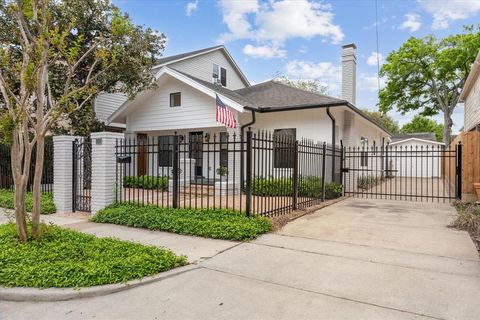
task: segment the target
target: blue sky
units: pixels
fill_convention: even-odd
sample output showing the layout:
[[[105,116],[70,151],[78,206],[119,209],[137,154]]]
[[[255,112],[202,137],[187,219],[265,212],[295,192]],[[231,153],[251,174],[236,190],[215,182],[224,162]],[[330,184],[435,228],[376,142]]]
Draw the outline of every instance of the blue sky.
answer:
[[[315,78],[327,85],[330,95],[339,95],[340,83],[340,63],[341,45],[353,42],[357,45],[357,107],[375,110],[378,99],[375,16],[375,0],[334,0],[326,1],[304,0],[218,0],[190,0],[186,1],[150,0],[115,0],[115,4],[130,15],[135,23],[147,26],[164,33],[168,39],[165,52],[166,56],[224,43],[252,84],[270,79],[278,72],[294,78]],[[439,37],[461,32],[464,24],[478,24],[480,16],[480,0],[428,0],[398,1],[378,0],[378,24],[380,61],[397,48],[411,36],[421,37],[432,33]],[[455,132],[463,125],[463,107],[458,107],[454,115]],[[402,124],[410,120],[414,114],[402,115],[395,112],[390,113]],[[442,122],[440,115],[437,120]]]

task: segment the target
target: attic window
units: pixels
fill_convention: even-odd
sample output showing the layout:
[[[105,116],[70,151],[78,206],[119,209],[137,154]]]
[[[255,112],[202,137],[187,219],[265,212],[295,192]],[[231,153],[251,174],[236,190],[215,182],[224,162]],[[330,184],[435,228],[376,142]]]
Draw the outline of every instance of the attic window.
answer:
[[[227,83],[227,73],[226,69],[216,64],[213,64],[213,70],[212,75],[213,79],[213,83],[217,83],[222,85],[222,86],[226,87]]]
[[[177,93],[171,93],[170,96],[170,107],[180,107],[181,105],[181,93],[179,92],[175,92]]]

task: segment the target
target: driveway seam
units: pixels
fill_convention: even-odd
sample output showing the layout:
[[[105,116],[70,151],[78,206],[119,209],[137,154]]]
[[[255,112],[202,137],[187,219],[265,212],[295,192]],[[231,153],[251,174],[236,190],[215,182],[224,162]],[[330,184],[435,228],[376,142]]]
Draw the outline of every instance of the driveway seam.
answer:
[[[222,270],[204,266],[199,267],[209,270],[242,278],[261,282],[273,285],[291,289],[300,291],[329,297],[347,301],[371,306],[386,309],[418,316],[425,317],[432,319],[441,320],[445,320],[445,318],[438,317],[406,310],[381,305],[354,299],[346,297],[338,296],[332,294],[305,289],[269,281],[257,278],[254,278],[243,275],[238,274],[229,272]]]
[[[438,270],[425,268],[408,266],[404,265],[382,262],[369,259],[356,258],[352,257],[345,256],[311,251],[299,249],[290,248],[286,247],[260,243],[252,243],[251,244],[262,246],[299,252],[324,256],[342,258],[356,261],[360,261],[370,263],[390,266],[403,268],[407,269],[418,270],[433,272],[437,273],[453,275],[458,276],[463,276],[473,278],[480,278],[480,276],[474,275],[468,275],[449,272],[440,271]]]
[[[323,241],[327,242],[344,244],[364,247],[376,249],[382,249],[400,252],[415,254],[428,256],[433,257],[439,257],[448,259],[456,261],[464,261],[475,262],[479,263],[480,260],[474,259],[456,258],[448,256],[438,255],[413,251],[404,250],[385,247],[368,245],[364,244],[360,244],[348,242],[331,240],[323,239],[316,238],[303,236],[293,235],[277,233],[271,233],[274,235],[282,236],[286,237],[306,239],[312,240]]]

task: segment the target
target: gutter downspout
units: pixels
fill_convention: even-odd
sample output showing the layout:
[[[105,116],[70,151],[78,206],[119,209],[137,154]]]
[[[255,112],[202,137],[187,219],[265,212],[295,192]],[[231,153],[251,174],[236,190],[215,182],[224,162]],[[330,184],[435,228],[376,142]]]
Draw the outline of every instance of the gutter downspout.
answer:
[[[244,130],[245,128],[250,126],[256,122],[256,115],[254,110],[251,110],[252,118],[252,120],[244,125],[241,126],[241,144],[240,165],[240,186],[243,191],[244,189],[244,157],[245,159],[244,150]]]
[[[336,147],[335,145],[336,141],[336,134],[335,129],[336,125],[336,121],[334,117],[331,113],[330,111],[330,107],[328,106],[326,109],[327,114],[331,120],[332,122],[332,143],[331,141],[332,149],[332,182],[336,181],[335,180],[335,165]]]

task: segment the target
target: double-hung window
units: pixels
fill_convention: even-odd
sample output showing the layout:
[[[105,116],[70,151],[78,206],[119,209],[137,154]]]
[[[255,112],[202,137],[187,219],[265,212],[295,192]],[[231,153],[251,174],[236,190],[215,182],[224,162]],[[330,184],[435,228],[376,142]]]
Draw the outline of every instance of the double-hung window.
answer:
[[[360,161],[361,161],[360,165],[363,167],[369,166],[368,165],[368,138],[362,137],[361,138],[361,154]]]
[[[225,87],[227,86],[227,72],[225,68],[220,66],[217,64],[213,64],[213,70],[212,74],[213,80],[214,83],[218,83]]]
[[[159,136],[158,139],[158,166],[163,167],[171,167],[173,164],[173,136]]]
[[[296,128],[289,128],[285,129],[274,129],[273,141],[274,146],[273,151],[274,168],[293,168],[296,155],[294,152],[295,143],[296,139]]]

